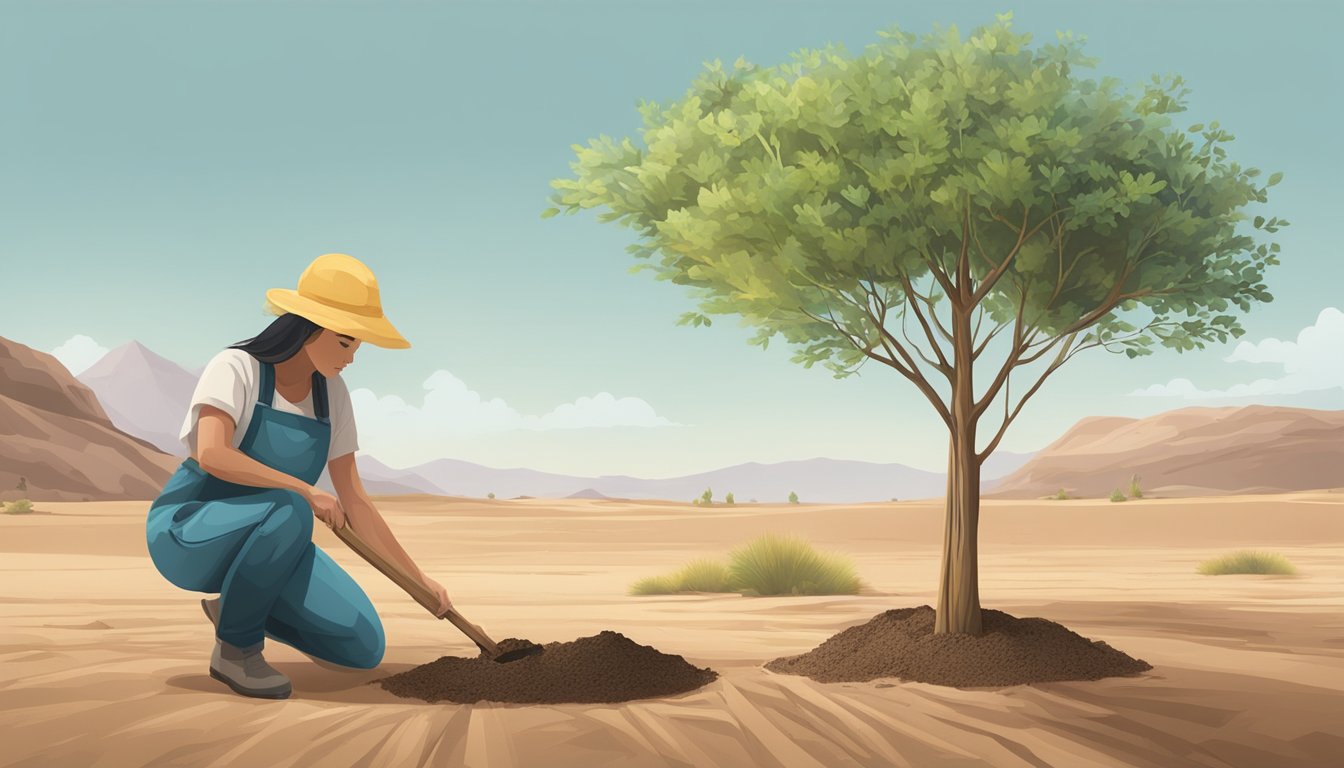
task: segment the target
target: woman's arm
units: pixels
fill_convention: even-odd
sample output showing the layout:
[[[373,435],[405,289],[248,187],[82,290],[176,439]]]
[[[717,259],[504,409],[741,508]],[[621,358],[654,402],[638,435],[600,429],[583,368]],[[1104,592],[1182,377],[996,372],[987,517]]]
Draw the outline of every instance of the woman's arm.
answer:
[[[256,487],[281,488],[293,491],[307,499],[312,486],[293,476],[265,465],[232,446],[232,441],[236,426],[231,416],[221,409],[211,405],[203,405],[198,416],[197,429],[197,441],[198,465],[209,474],[229,482]]]
[[[358,476],[354,454],[350,453],[333,459],[328,465],[329,475],[346,515],[347,523],[373,548],[386,559],[400,564],[406,572],[414,576],[423,583],[432,582],[424,573],[397,540],[381,515],[367,495]]]

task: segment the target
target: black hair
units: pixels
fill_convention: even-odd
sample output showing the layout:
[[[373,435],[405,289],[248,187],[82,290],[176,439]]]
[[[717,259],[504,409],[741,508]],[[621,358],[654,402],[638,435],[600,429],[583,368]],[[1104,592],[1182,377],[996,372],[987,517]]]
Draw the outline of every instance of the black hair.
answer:
[[[299,352],[306,341],[316,333],[322,330],[321,326],[306,318],[292,313],[285,313],[277,318],[257,336],[232,344],[227,348],[244,350],[260,361],[273,364],[287,360]]]

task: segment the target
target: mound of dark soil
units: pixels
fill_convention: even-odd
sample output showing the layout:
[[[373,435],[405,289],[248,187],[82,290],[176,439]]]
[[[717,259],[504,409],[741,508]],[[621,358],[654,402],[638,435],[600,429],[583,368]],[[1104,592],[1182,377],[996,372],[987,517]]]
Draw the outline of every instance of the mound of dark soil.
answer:
[[[516,703],[609,703],[679,694],[699,688],[717,678],[714,670],[692,666],[682,656],[664,654],[649,646],[639,645],[617,632],[607,631],[565,643],[545,643],[543,653],[507,663],[497,663],[482,654],[475,658],[443,656],[437,660],[377,681],[387,690],[399,696],[423,699],[431,703],[442,701],[465,703],[484,701]],[[498,643],[503,652],[531,643],[511,637]]]
[[[934,634],[935,610],[928,606],[885,611],[868,622],[836,634],[808,653],[775,659],[765,665],[773,672],[803,675],[822,682],[865,681],[885,677],[957,687],[989,687],[1053,681],[1100,679],[1104,677],[1134,675],[1152,669],[1151,665],[1120,652],[1101,641],[1091,641],[1054,622],[1039,618],[1017,618],[999,611],[982,609],[982,635]]]

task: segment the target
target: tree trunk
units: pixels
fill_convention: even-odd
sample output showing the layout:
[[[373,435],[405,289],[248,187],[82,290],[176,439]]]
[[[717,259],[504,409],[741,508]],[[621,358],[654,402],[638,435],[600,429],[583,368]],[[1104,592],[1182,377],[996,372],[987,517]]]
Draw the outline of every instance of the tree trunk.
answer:
[[[973,412],[972,359],[970,341],[969,315],[953,314],[953,339],[955,370],[952,392],[952,431],[949,442],[948,475],[945,532],[938,603],[936,610],[935,633],[962,633],[978,635],[982,632],[981,611],[978,588],[978,553],[977,549],[980,466],[975,454],[976,422]]]
[[[968,442],[955,439],[949,440],[948,487],[949,491],[946,503],[946,521],[941,574],[935,626],[935,633],[953,633],[982,634],[981,609],[978,587],[978,547],[979,468],[972,451],[962,450],[957,443],[964,445]]]

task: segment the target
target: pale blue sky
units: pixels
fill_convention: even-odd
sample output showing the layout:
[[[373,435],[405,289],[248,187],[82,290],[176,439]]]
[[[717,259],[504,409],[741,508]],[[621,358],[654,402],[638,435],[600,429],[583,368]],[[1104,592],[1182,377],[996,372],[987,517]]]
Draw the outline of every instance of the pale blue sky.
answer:
[[[1340,61],[1334,36],[1344,16],[1336,2],[996,3],[604,2],[466,3],[7,2],[0,5],[0,253],[7,292],[0,306],[0,334],[78,363],[81,334],[103,349],[136,340],[191,369],[265,325],[260,305],[267,287],[292,287],[311,259],[330,251],[354,254],[377,273],[388,316],[414,345],[405,351],[365,347],[343,376],[355,393],[362,446],[397,467],[442,455],[488,464],[590,474],[676,475],[735,463],[831,456],[941,469],[947,438],[926,400],[896,372],[874,366],[847,381],[793,364],[782,340],[763,353],[731,317],[701,329],[674,324],[693,304],[684,289],[627,272],[632,233],[587,215],[541,220],[553,178],[569,175],[570,146],[600,135],[636,136],[638,99],[668,102],[680,96],[708,59],[778,64],[799,48],[839,41],[857,53],[891,23],[922,34],[941,22],[969,31],[1007,9],[1039,45],[1065,29],[1087,37],[1085,52],[1101,60],[1090,76],[1115,75],[1130,83],[1179,72],[1192,88],[1187,124],[1217,119],[1237,137],[1230,150],[1240,163],[1286,174],[1266,210],[1293,223],[1279,235],[1283,264],[1268,273],[1274,300],[1242,318],[1248,345],[1230,362],[1236,343],[1182,355],[1167,351],[1136,360],[1091,349],[1053,376],[1016,420],[1000,449],[1036,451],[1085,415],[1146,415],[1181,406],[1259,403],[1344,408],[1344,334],[1343,263],[1334,236],[1340,201]],[[1267,379],[1247,397],[1137,396],[1131,393],[1178,379],[1205,393]],[[644,426],[559,428],[611,415]]]

